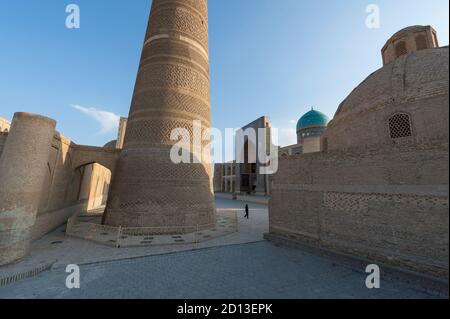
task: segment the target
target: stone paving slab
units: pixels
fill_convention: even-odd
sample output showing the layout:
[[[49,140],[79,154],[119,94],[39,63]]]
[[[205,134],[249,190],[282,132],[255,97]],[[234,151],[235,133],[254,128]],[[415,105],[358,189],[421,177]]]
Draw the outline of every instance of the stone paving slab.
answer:
[[[338,298],[387,299],[446,298],[438,294],[424,290],[419,287],[390,278],[381,278],[381,289],[368,290],[365,285],[366,274],[361,270],[353,269],[321,256],[283,247],[277,247],[266,241],[255,243],[218,247],[153,256],[85,265],[81,266],[81,288],[70,290],[65,287],[66,269],[57,268],[34,277],[0,288],[0,298],[121,298],[136,298],[155,299],[159,298],[204,299],[222,298],[227,299],[249,299],[282,298],[293,299]]]

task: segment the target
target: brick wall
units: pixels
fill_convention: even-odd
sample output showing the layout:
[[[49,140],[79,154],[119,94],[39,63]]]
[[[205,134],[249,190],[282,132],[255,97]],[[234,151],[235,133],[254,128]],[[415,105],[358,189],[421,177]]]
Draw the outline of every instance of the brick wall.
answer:
[[[9,134],[5,133],[0,133],[0,156],[1,156],[3,149],[4,146],[6,142],[7,136]]]
[[[48,173],[46,177],[45,184],[42,188],[39,209],[37,216],[36,222],[33,228],[33,240],[37,239],[65,223],[75,212],[87,210],[87,201],[89,198],[92,202],[99,197],[99,194],[93,194],[91,199],[87,193],[86,201],[78,202],[79,189],[80,183],[76,178],[78,173],[74,170],[72,160],[74,152],[73,143],[62,135],[58,133],[53,138],[48,164]],[[92,181],[106,174],[109,176],[110,172],[100,166],[92,177]],[[0,157],[8,134],[4,133],[0,133]],[[104,202],[103,198],[99,198],[99,202]],[[95,206],[91,203],[91,209]],[[89,192],[92,189],[88,188]]]
[[[81,201],[70,206],[61,208],[56,210],[52,211],[43,212],[38,215],[35,223],[33,229],[32,236],[32,240],[36,240],[42,237],[46,234],[56,229],[60,226],[66,223],[68,219],[78,212],[86,211],[87,207],[87,201]]]
[[[392,144],[376,145],[370,148],[351,149],[326,153],[317,153],[281,159],[279,172],[273,177],[274,185],[269,208],[271,233],[286,235],[321,246],[417,271],[441,277],[448,277],[449,232],[448,195],[448,140],[442,139],[420,144],[412,142],[400,145]]]

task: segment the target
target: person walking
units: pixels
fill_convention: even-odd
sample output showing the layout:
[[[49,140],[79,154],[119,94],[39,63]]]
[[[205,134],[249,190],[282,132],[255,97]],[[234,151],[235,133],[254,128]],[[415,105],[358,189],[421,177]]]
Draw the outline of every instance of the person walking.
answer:
[[[248,204],[246,204],[245,209],[245,214],[244,218],[249,219],[249,208]]]

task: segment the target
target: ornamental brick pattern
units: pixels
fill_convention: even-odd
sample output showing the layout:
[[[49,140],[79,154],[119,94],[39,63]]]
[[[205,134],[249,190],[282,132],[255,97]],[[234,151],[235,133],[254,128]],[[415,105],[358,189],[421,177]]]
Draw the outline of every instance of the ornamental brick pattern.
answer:
[[[189,140],[193,151],[194,132],[193,121],[201,121],[202,127],[201,135],[210,127],[210,90],[208,48],[208,13],[206,0],[154,0],[151,12],[128,121],[123,150],[118,162],[116,174],[113,178],[104,220],[107,225],[130,227],[192,227],[213,225],[215,211],[212,188],[212,166],[203,159],[201,164],[173,164],[170,158],[170,149],[177,142],[170,139],[171,131],[178,128],[186,129],[190,133]],[[203,147],[208,147],[208,142],[202,142]]]

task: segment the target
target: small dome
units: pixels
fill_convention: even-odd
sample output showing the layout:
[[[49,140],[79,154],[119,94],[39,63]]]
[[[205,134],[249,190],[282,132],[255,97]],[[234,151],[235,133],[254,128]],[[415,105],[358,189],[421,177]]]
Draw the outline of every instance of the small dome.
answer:
[[[297,131],[305,129],[311,127],[325,127],[328,125],[329,119],[326,115],[321,112],[317,111],[313,109],[301,117],[297,125]]]
[[[113,140],[109,142],[103,146],[103,148],[108,149],[116,149],[117,140]]]
[[[449,79],[449,51],[448,47],[420,50],[397,59],[378,70],[365,79],[340,105],[324,136],[327,140],[328,150],[343,149],[368,146],[390,141],[386,135],[386,119],[397,112],[410,114],[415,123],[414,127],[416,138],[433,140],[442,136],[448,137],[448,101]]]
[[[406,35],[412,34],[416,32],[421,32],[421,31],[425,32],[429,30],[430,29],[434,31],[435,30],[430,27],[432,26],[415,25],[413,26],[409,26],[402,29],[396,32],[390,39],[391,40],[395,40],[403,37]]]

